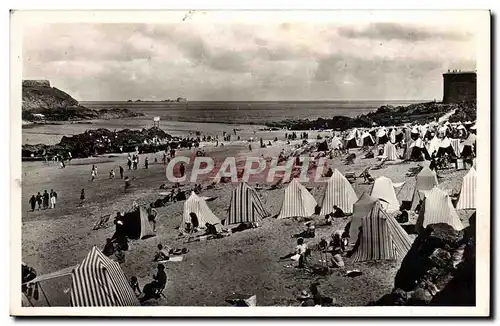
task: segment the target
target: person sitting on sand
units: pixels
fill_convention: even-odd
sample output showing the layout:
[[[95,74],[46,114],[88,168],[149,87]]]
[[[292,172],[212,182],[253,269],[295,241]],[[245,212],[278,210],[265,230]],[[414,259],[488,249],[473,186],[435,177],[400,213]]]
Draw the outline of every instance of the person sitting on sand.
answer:
[[[341,217],[345,217],[345,213],[342,210],[342,209],[335,205],[333,206],[334,210],[333,217],[339,218]]]
[[[153,281],[145,285],[143,289],[144,296],[140,300],[141,303],[146,301],[152,298],[159,298],[159,291],[164,288],[167,282],[167,276],[164,270],[165,266],[162,264],[158,264],[158,271],[156,275],[153,275]]]
[[[196,232],[199,226],[199,222],[196,213],[192,212],[190,212],[189,215],[191,219],[191,226],[190,233],[192,233]]]
[[[304,268],[305,266],[306,260],[307,244],[306,245],[303,238],[299,238],[298,240],[297,238],[297,244],[295,250],[295,254],[298,254],[299,256],[298,263],[298,267],[300,268]]]
[[[114,169],[111,169],[109,173],[109,179],[114,179],[115,175]]]
[[[129,282],[130,285],[135,295],[138,296],[142,294],[138,280],[136,276],[132,276]]]
[[[331,214],[329,213],[330,214],[326,214],[325,217],[325,225],[329,225],[328,226],[332,225]]]
[[[114,254],[115,250],[114,245],[112,241],[112,239],[108,238],[107,240],[106,238],[106,243],[104,248],[102,252],[103,252],[104,255],[109,257],[110,256]]]
[[[329,249],[328,250],[332,256],[332,257],[331,261],[333,266],[339,267],[343,267],[344,263],[341,255],[345,250],[345,246],[343,241],[342,240],[342,230],[336,230],[332,235],[332,240],[330,243]]]
[[[125,261],[125,252],[118,246],[117,245],[115,252],[116,261],[120,264],[124,263]]]
[[[155,255],[154,260],[155,261],[162,261],[167,260],[169,259],[170,251],[171,249],[167,247],[167,250],[163,249],[163,245],[162,244],[158,244],[157,249],[158,247],[158,250]]]
[[[307,228],[305,232],[306,232],[307,237],[314,238],[315,236],[315,224],[310,221],[305,224]]]
[[[214,225],[207,222],[208,223],[205,223],[206,230],[205,235],[218,235],[218,233],[217,229]]]

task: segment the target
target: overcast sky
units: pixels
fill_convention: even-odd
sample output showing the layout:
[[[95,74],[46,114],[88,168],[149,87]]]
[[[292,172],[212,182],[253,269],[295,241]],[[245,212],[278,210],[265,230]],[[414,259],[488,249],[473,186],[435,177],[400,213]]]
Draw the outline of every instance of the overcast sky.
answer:
[[[62,24],[40,25],[27,28],[23,35],[23,79],[49,79],[53,85],[67,92],[78,100],[109,100],[187,98],[191,100],[384,100],[422,100],[442,98],[442,73],[449,69],[472,70],[476,68],[475,37],[473,32],[465,30],[461,22],[442,24],[408,24],[385,22],[358,24],[307,23],[303,22],[258,24],[232,23],[201,24],[189,20],[173,24]]]

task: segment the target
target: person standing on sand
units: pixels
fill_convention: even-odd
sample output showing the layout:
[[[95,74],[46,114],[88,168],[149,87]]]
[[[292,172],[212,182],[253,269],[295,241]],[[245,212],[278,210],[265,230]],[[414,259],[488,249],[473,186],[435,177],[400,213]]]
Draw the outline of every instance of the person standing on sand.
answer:
[[[57,193],[52,189],[51,188],[50,195],[50,199],[51,209],[54,209],[56,205],[57,195]]]
[[[35,209],[36,203],[37,201],[35,195],[32,195],[32,196],[29,201],[29,202],[31,206],[31,211],[33,212]]]
[[[93,169],[92,168],[91,175],[91,180],[89,181],[93,182],[95,180],[96,174],[95,170]]]
[[[132,162],[130,155],[130,153],[129,153],[127,158],[127,162],[128,170],[131,170]]]
[[[80,197],[81,203],[82,205],[85,200],[85,190],[83,189],[82,188]]]
[[[47,209],[49,206],[49,195],[47,191],[48,190],[44,190],[43,197],[43,209]]]
[[[36,198],[36,199],[38,206],[38,210],[40,210],[42,206],[42,194],[41,196],[40,192],[38,192]]]
[[[124,169],[123,168],[120,164],[119,169],[120,175],[120,179],[124,179],[123,178]]]
[[[149,162],[147,157],[146,156],[144,165],[145,169],[148,169]]]

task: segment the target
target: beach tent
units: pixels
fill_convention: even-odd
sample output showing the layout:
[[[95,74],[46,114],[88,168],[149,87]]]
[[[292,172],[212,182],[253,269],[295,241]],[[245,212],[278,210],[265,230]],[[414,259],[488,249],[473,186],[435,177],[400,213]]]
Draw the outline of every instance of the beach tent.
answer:
[[[378,142],[378,144],[383,144],[387,143],[389,139],[387,135],[387,130],[385,128],[381,128],[377,133],[376,135]]]
[[[74,269],[72,273],[71,302],[71,307],[94,307],[117,306],[140,306],[139,302],[130,285],[119,264],[105,256],[98,248],[94,246],[79,266]]]
[[[383,210],[380,202],[376,202],[368,214],[361,220],[361,227],[354,251],[352,257],[354,262],[358,262],[378,260],[401,260],[404,258],[411,247],[412,241],[406,232],[394,218]]]
[[[359,227],[361,227],[362,219],[366,217],[369,213],[377,201],[377,199],[369,195],[368,193],[364,192],[358,200],[358,201],[354,203],[353,208],[353,214],[352,214],[348,232],[349,234],[350,243],[355,243],[358,238]]]
[[[437,136],[436,134],[431,140],[428,145],[428,153],[431,155],[439,150],[439,148],[441,141]]]
[[[355,148],[358,147],[357,141],[356,138],[357,130],[355,129],[353,130],[352,130],[346,139],[346,147],[347,149],[351,148]]]
[[[462,157],[467,157],[473,155],[474,151],[474,147],[476,143],[476,137],[474,134],[470,133],[468,137],[461,145],[461,149],[460,153]]]
[[[148,215],[146,210],[143,206],[139,206],[138,208],[130,212],[125,213],[122,218],[124,231],[126,236],[132,239],[144,239],[150,237],[155,236],[150,223],[148,219]]]
[[[461,151],[462,153],[460,139],[450,139],[450,142],[453,150],[456,156],[460,155]]]
[[[463,180],[458,202],[455,209],[476,209],[476,188],[477,184],[476,177],[476,171],[473,166],[469,171],[463,178]]]
[[[427,225],[439,223],[445,223],[451,226],[458,231],[464,228],[455,209],[452,204],[449,195],[447,194],[437,187],[434,187],[431,191],[426,192],[424,201],[419,213],[416,225],[418,231],[425,229]]]
[[[394,191],[394,187],[400,188],[404,183],[393,184],[392,180],[386,177],[382,176],[377,178],[374,183],[371,192],[371,196],[377,199],[381,199],[386,202],[382,202],[382,207],[386,210],[390,212],[399,210],[400,206],[399,202]]]
[[[384,146],[384,151],[382,156],[388,160],[389,161],[393,161],[398,159],[397,152],[397,150],[394,144],[390,142],[386,142]]]
[[[300,184],[297,178],[294,178],[285,190],[284,194],[284,198],[280,212],[277,217],[278,219],[292,217],[308,217],[314,214],[317,203],[312,195],[304,186]]]
[[[375,143],[371,134],[365,131],[361,138],[362,147],[363,146],[373,146]]]
[[[199,227],[204,228],[206,223],[209,223],[213,225],[220,224],[221,222],[219,218],[211,211],[207,204],[205,200],[192,192],[189,198],[185,201],[184,206],[183,218],[182,223],[182,228],[187,223],[191,223],[191,218],[189,214],[193,212],[197,215]]]
[[[426,149],[422,140],[422,139],[418,138],[410,144],[410,142],[407,146],[407,148],[405,158],[408,160],[421,161],[426,159],[430,159],[430,157]]]
[[[449,156],[454,157],[456,156],[455,152],[448,137],[446,137],[441,140],[439,148],[437,153],[437,157],[439,157],[445,155],[446,152]]]
[[[342,142],[340,138],[336,136],[334,137],[333,138],[331,142],[331,149],[338,149],[342,148]]]
[[[324,152],[329,151],[329,149],[328,144],[326,138],[324,141],[318,144],[318,148],[317,149],[318,151],[322,151]]]
[[[438,180],[435,171],[432,171],[428,166],[424,166],[422,170],[417,174],[416,179],[416,183],[412,199],[411,210],[415,210],[420,201],[420,200],[424,199],[420,194],[421,191],[431,191],[434,187],[438,185]]]
[[[390,142],[394,143],[392,144],[396,143],[397,139],[396,141],[396,130],[394,128],[390,131],[389,136]]]
[[[335,168],[332,175],[328,180],[323,199],[321,207],[320,215],[324,215],[334,212],[333,206],[335,205],[339,207],[344,213],[353,213],[353,205],[358,199],[356,194],[352,186],[342,173]]]
[[[224,222],[224,224],[237,224],[245,222],[259,222],[263,218],[270,216],[270,213],[266,209],[256,191],[246,183],[240,183],[237,188],[233,190],[229,208],[229,216]]]

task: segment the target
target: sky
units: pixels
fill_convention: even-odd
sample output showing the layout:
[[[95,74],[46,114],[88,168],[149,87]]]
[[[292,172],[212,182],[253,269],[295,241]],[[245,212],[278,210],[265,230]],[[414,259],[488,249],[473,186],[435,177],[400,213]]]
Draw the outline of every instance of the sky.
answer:
[[[151,24],[131,23],[72,23],[32,24],[23,30],[23,79],[48,79],[53,86],[65,91],[80,101],[104,101],[136,99],[155,100],[182,97],[192,100],[223,101],[322,100],[429,100],[442,98],[442,73],[449,69],[472,70],[476,69],[476,33],[458,20],[424,22],[380,21],[358,23],[319,21],[303,21],[229,22],[188,19],[184,21]]]

